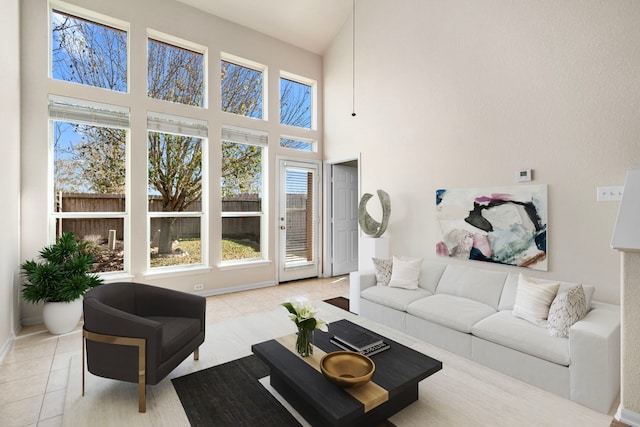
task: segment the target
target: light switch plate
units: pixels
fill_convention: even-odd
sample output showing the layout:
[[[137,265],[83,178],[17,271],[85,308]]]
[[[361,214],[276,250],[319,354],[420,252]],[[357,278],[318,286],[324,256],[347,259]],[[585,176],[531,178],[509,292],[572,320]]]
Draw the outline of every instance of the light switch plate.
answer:
[[[597,201],[621,201],[623,196],[624,186],[598,186],[597,189]]]

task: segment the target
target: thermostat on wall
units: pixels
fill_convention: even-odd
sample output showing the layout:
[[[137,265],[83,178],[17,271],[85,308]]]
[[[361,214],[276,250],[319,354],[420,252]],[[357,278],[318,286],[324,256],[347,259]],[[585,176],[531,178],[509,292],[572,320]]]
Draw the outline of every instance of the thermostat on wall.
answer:
[[[523,169],[518,172],[517,179],[518,182],[526,182],[531,181],[532,177],[532,170],[530,169]]]

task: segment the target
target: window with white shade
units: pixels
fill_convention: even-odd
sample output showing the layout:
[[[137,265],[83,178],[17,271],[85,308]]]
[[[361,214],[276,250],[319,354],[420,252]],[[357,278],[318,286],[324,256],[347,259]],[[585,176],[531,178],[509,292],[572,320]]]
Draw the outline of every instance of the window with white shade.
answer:
[[[200,266],[206,264],[207,235],[203,231],[206,222],[204,196],[205,183],[203,179],[205,167],[204,153],[206,153],[207,123],[203,121],[157,113],[149,113],[147,118],[148,136],[148,222],[149,250],[148,265],[150,269],[172,269],[178,267]]]
[[[53,227],[57,237],[64,232],[73,232],[76,238],[84,243],[94,256],[94,271],[103,273],[127,271],[127,263],[125,242],[129,235],[128,229],[127,164],[129,132],[129,108],[103,104],[51,95],[49,99],[49,111],[53,177],[51,191]]]
[[[221,232],[222,246],[222,262],[243,262],[261,260],[266,258],[266,242],[265,238],[266,217],[264,213],[264,205],[266,184],[264,174],[264,166],[266,158],[267,135],[262,133],[237,128],[225,127],[222,131],[221,156],[222,154],[221,183],[222,228]]]

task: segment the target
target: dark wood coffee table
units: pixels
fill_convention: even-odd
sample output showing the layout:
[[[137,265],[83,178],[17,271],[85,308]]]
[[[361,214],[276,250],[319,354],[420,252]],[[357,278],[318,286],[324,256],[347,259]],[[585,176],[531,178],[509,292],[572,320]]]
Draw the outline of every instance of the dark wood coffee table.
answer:
[[[271,340],[251,346],[252,351],[270,367],[270,383],[308,422],[315,426],[374,426],[388,418],[418,399],[418,383],[443,368],[442,363],[374,332],[368,331],[381,337],[392,347],[371,357],[377,367],[371,381],[388,391],[388,399],[372,409],[365,410],[365,405],[344,390],[331,383],[318,371],[293,351],[276,340]],[[315,330],[315,346],[327,353],[342,350],[329,341],[335,328],[353,328],[357,326],[345,319],[329,324],[329,333]]]

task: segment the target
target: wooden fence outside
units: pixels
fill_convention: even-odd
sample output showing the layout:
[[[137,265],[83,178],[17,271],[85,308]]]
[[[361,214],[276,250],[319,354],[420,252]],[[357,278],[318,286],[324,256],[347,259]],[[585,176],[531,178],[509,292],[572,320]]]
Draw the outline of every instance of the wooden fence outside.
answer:
[[[125,195],[70,193],[65,193],[58,196],[56,210],[60,212],[125,212]],[[83,240],[91,235],[91,239],[107,238],[110,230],[116,230],[116,239],[122,239],[124,228],[124,220],[120,218],[82,218],[80,219],[68,219],[58,220],[58,230],[62,226],[62,231],[71,232]],[[249,239],[260,242],[260,216],[254,217],[228,217],[222,219],[222,235],[227,238]],[[261,199],[250,196],[222,198],[222,212],[261,212]],[[182,238],[200,238],[201,218],[177,218],[173,226],[175,239]],[[149,210],[153,212],[162,212],[162,198],[152,196],[149,200]],[[160,218],[151,218],[152,238],[160,223]],[[194,213],[202,210],[201,202],[196,202],[186,210]]]

